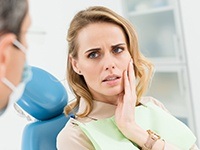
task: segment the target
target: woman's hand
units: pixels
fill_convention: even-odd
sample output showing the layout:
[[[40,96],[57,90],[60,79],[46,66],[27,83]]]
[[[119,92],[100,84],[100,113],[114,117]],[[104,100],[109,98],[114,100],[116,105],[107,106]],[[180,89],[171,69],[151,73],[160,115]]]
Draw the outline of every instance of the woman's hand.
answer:
[[[139,126],[137,124],[135,121],[135,108],[137,100],[136,89],[136,84],[134,71],[133,66],[132,60],[128,65],[128,69],[126,71],[125,70],[123,75],[124,81],[124,89],[123,93],[119,94],[118,100],[118,104],[115,113],[115,120],[119,130],[121,131],[124,136],[139,146],[142,147],[147,140],[149,135],[148,134],[146,131]],[[162,149],[169,149],[178,150],[178,148],[168,143],[166,143],[162,140],[158,140],[153,147],[153,149],[159,150]]]
[[[132,60],[128,65],[128,69],[126,71],[125,70],[123,75],[124,81],[124,89],[123,93],[119,94],[118,100],[118,104],[115,113],[115,118],[116,124],[118,128],[126,138],[127,138],[139,146],[142,147],[146,141],[148,137],[149,136],[147,132],[139,126],[137,124],[135,121],[135,108],[137,100],[136,87],[136,83],[134,71],[133,66]],[[163,142],[161,147],[162,148],[163,146]]]
[[[132,60],[128,66],[127,70],[125,70],[123,74],[124,82],[124,89],[123,93],[119,94],[117,108],[115,114],[115,120],[118,127],[121,132],[128,138],[133,135],[128,135],[131,133],[130,130],[132,131],[137,126],[135,122],[135,117],[134,117],[136,101],[137,101],[135,77]]]

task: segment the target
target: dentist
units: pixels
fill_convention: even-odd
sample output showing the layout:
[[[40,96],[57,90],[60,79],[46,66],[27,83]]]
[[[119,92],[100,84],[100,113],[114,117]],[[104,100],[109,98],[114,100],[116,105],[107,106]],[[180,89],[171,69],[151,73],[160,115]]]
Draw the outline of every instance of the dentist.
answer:
[[[31,70],[26,61],[27,46],[26,37],[27,32],[29,27],[31,23],[29,12],[28,4],[28,0],[0,0],[0,117],[4,113],[8,106],[19,99],[23,93],[26,84],[31,78]]]

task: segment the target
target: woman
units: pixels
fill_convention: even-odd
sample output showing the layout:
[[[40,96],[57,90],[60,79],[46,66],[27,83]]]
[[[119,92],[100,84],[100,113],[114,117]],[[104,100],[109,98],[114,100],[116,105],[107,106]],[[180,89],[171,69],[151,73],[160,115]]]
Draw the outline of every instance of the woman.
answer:
[[[162,104],[153,98],[149,97],[142,97],[147,88],[152,77],[153,67],[151,63],[142,55],[138,49],[138,43],[136,33],[130,23],[122,17],[107,8],[98,6],[93,6],[76,14],[71,23],[69,28],[67,37],[69,49],[68,58],[67,74],[68,82],[74,92],[76,99],[64,109],[67,115],[73,113],[75,114],[66,125],[64,129],[59,134],[57,140],[57,146],[59,150],[70,149],[81,150],[85,149],[89,150],[96,149],[151,149],[159,150],[164,149],[181,149],[180,142],[173,139],[174,133],[169,135],[167,128],[163,127],[163,118],[169,118],[172,123],[171,129],[176,126],[187,131],[186,136],[190,138],[189,142],[182,148],[194,149],[196,139],[190,130],[167,113],[167,111]],[[154,116],[145,117],[152,113]],[[163,113],[163,116],[158,116]]]
[[[8,105],[9,99],[11,103],[11,101],[15,101],[23,94],[23,90],[27,81],[30,79],[31,72],[30,69],[26,63],[26,54],[27,50],[26,49],[27,45],[26,40],[26,33],[30,25],[30,17],[28,7],[28,0],[0,0],[0,116],[5,111]]]

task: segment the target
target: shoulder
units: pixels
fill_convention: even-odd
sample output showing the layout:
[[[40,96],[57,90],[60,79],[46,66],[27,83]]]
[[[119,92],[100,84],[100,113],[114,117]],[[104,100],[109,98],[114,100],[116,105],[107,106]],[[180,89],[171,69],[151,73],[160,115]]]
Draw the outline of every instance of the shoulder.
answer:
[[[147,97],[143,97],[140,99],[140,103],[145,105],[145,104],[150,102],[156,105],[164,110],[164,111],[169,112],[163,104],[164,103],[162,103],[158,100],[153,97],[149,96],[145,96]]]
[[[57,137],[57,149],[60,150],[70,149],[73,150],[78,150],[82,149],[83,150],[94,149],[91,142],[83,132],[78,125],[74,124],[73,121],[75,119],[70,118],[70,119],[65,126],[60,132]]]

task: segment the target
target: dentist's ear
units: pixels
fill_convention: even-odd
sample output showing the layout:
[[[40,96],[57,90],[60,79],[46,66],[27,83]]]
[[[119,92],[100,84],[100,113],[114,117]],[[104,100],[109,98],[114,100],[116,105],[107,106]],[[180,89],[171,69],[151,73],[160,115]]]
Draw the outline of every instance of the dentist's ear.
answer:
[[[81,75],[81,71],[79,69],[77,60],[73,58],[70,56],[69,59],[70,62],[74,71],[78,74]]]
[[[17,37],[13,34],[11,33],[7,33],[9,34],[2,35],[0,39],[0,78],[1,78],[5,77],[7,65],[9,64],[9,62],[11,55],[10,57],[10,53],[9,49],[13,46],[13,42],[16,38]]]
[[[16,35],[12,33],[7,33],[3,35],[2,35],[0,39],[0,48],[1,52],[3,48],[4,51],[6,47],[7,49],[7,46],[11,46],[10,45],[14,43],[12,42],[16,39]]]

